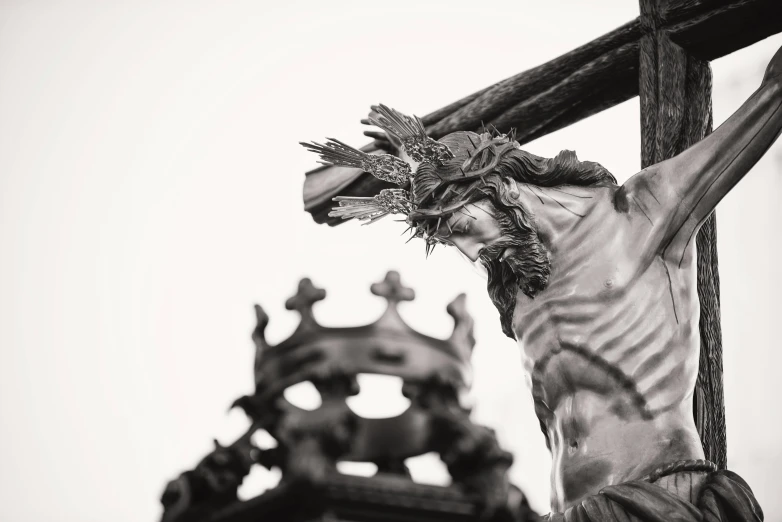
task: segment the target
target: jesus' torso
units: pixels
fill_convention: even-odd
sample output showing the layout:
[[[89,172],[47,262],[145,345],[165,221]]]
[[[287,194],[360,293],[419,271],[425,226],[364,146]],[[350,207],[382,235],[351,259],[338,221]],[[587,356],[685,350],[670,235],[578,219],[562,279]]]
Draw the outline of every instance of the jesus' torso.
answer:
[[[644,252],[639,235],[641,214],[624,212],[617,200],[617,187],[594,189],[594,206],[555,244],[551,244],[551,274],[547,288],[532,300],[519,291],[512,326],[523,351],[525,367],[531,378],[536,412],[546,430],[553,457],[552,482],[552,506],[561,512],[604,486],[640,478],[662,465],[675,460],[703,458],[703,451],[693,419],[692,399],[698,371],[699,339],[694,240],[681,259],[669,260],[655,252]]]

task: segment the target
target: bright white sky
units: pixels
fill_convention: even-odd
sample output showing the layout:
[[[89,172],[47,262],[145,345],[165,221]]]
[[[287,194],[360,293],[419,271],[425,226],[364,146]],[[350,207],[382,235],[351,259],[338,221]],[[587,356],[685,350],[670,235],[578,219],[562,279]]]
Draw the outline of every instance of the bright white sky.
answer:
[[[355,145],[366,143],[359,120],[379,101],[419,116],[506,77],[553,58],[637,16],[636,1],[555,1],[275,2],[273,7],[257,1],[4,1],[0,6],[0,358],[1,446],[0,519],[21,522],[136,522],[159,517],[158,498],[166,481],[197,462],[210,448],[213,435],[228,443],[243,427],[242,415],[225,413],[233,399],[251,390],[253,303],[261,303],[272,317],[268,333],[274,343],[287,337],[298,320],[282,306],[304,275],[330,292],[315,310],[320,321],[330,325],[359,325],[376,319],[384,305],[367,290],[390,269],[397,269],[419,297],[401,309],[411,326],[431,335],[448,336],[451,324],[444,307],[457,293],[466,292],[476,321],[475,419],[496,429],[504,446],[516,455],[513,477],[539,510],[547,509],[549,461],[521,372],[517,346],[503,337],[482,281],[457,254],[442,249],[425,262],[421,243],[404,244],[399,223],[318,227],[302,209],[301,184],[314,158],[296,143],[332,135]],[[778,472],[782,466],[778,335],[782,206],[782,145],[778,143],[718,208],[730,466],[748,480],[772,522],[782,510]],[[622,181],[639,169],[638,102],[634,100],[525,147],[536,154],[551,155],[566,147],[605,165]],[[778,36],[715,63],[715,121],[718,125],[754,90],[782,37]],[[272,479],[261,470],[247,484],[256,491]],[[415,468],[419,477],[438,474],[430,463]]]

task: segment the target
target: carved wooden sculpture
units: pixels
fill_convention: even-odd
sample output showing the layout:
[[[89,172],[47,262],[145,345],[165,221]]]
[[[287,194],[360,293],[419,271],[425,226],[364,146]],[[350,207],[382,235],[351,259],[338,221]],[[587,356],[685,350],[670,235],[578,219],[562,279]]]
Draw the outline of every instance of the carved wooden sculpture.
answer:
[[[699,425],[693,415],[694,400],[717,390],[719,374],[709,333],[709,307],[717,303],[696,290],[711,280],[696,272],[696,260],[712,260],[711,242],[695,240],[717,203],[750,169],[782,132],[782,50],[776,52],[756,93],[716,131],[701,140],[711,122],[694,92],[709,81],[703,63],[678,51],[666,33],[656,34],[661,13],[648,5],[641,20],[650,28],[642,43],[645,67],[655,67],[655,56],[673,53],[679,58],[659,63],[660,77],[646,71],[641,79],[657,85],[659,99],[643,99],[643,107],[656,106],[668,116],[656,119],[655,138],[644,141],[645,161],[656,160],[621,186],[600,164],[579,161],[569,150],[547,160],[522,151],[517,140],[494,129],[486,133],[454,132],[436,141],[427,135],[422,121],[381,105],[372,108],[368,121],[383,130],[404,160],[415,160],[409,176],[390,179],[401,187],[370,197],[340,196],[330,216],[371,222],[389,213],[404,214],[414,237],[454,246],[473,261],[481,261],[488,271],[488,293],[499,311],[504,333],[519,341],[532,382],[536,409],[553,455],[552,490],[553,520],[623,520],[632,515],[641,520],[762,520],[762,513],[748,486],[738,476],[724,470],[724,436],[719,432],[699,439],[698,428],[721,428],[695,404]],[[346,153],[358,158],[364,153],[332,144],[304,144],[328,163],[341,167]],[[660,96],[664,82],[678,82],[683,84],[673,102]],[[702,305],[706,308],[700,336],[695,328]],[[722,461],[718,464],[704,459],[704,448]],[[701,342],[706,355],[698,372]],[[722,398],[715,392],[713,406]]]
[[[782,30],[778,0],[640,0],[640,16],[615,30],[549,62],[506,79],[424,116],[422,120],[430,137],[439,138],[456,131],[479,131],[484,123],[503,132],[515,131],[515,140],[523,144],[567,126],[638,95],[641,101],[642,167],[672,157],[711,131],[711,78],[708,62],[748,46]],[[726,464],[725,417],[722,384],[722,357],[715,219],[711,216],[698,233],[698,292],[701,308],[699,327],[702,348],[694,408],[694,415],[707,458],[723,469]],[[394,186],[357,168],[325,167],[307,173],[303,193],[305,209],[319,223],[340,224],[340,217],[329,217],[335,196],[348,197],[372,196]],[[370,132],[368,136],[380,138],[361,149],[366,152],[388,151],[390,145],[384,133]]]

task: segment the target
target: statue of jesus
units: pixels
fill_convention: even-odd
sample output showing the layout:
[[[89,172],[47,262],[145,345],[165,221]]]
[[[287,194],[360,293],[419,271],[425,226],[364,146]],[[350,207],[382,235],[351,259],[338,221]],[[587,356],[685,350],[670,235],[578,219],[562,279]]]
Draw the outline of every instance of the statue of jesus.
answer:
[[[551,521],[574,520],[762,520],[762,512],[744,480],[706,461],[693,416],[693,398],[699,362],[699,304],[696,288],[696,233],[716,205],[762,156],[782,131],[782,48],[771,60],[759,89],[716,131],[678,156],[644,169],[619,186],[613,176],[597,163],[579,161],[570,150],[546,160],[526,152],[509,136],[492,133],[455,132],[436,141],[426,136],[420,121],[383,106],[374,107],[369,120],[384,130],[402,156],[364,154],[333,139],[325,145],[304,144],[329,164],[357,166],[402,188],[385,190],[373,198],[340,198],[334,215],[371,221],[390,213],[404,214],[415,235],[431,244],[449,244],[487,269],[489,295],[499,311],[503,332],[518,341],[531,382],[535,408],[553,457]]]

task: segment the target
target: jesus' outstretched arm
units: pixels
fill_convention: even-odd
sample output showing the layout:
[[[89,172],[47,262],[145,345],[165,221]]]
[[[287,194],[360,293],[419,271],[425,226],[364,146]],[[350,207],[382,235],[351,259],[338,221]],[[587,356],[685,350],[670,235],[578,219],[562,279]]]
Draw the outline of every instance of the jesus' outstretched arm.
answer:
[[[628,180],[618,195],[627,198],[630,208],[646,214],[645,225],[650,231],[649,244],[672,263],[681,263],[685,250],[693,241],[700,226],[719,202],[762,156],[779,136],[782,129],[782,48],[773,56],[759,89],[713,133],[677,156],[649,167]]]

